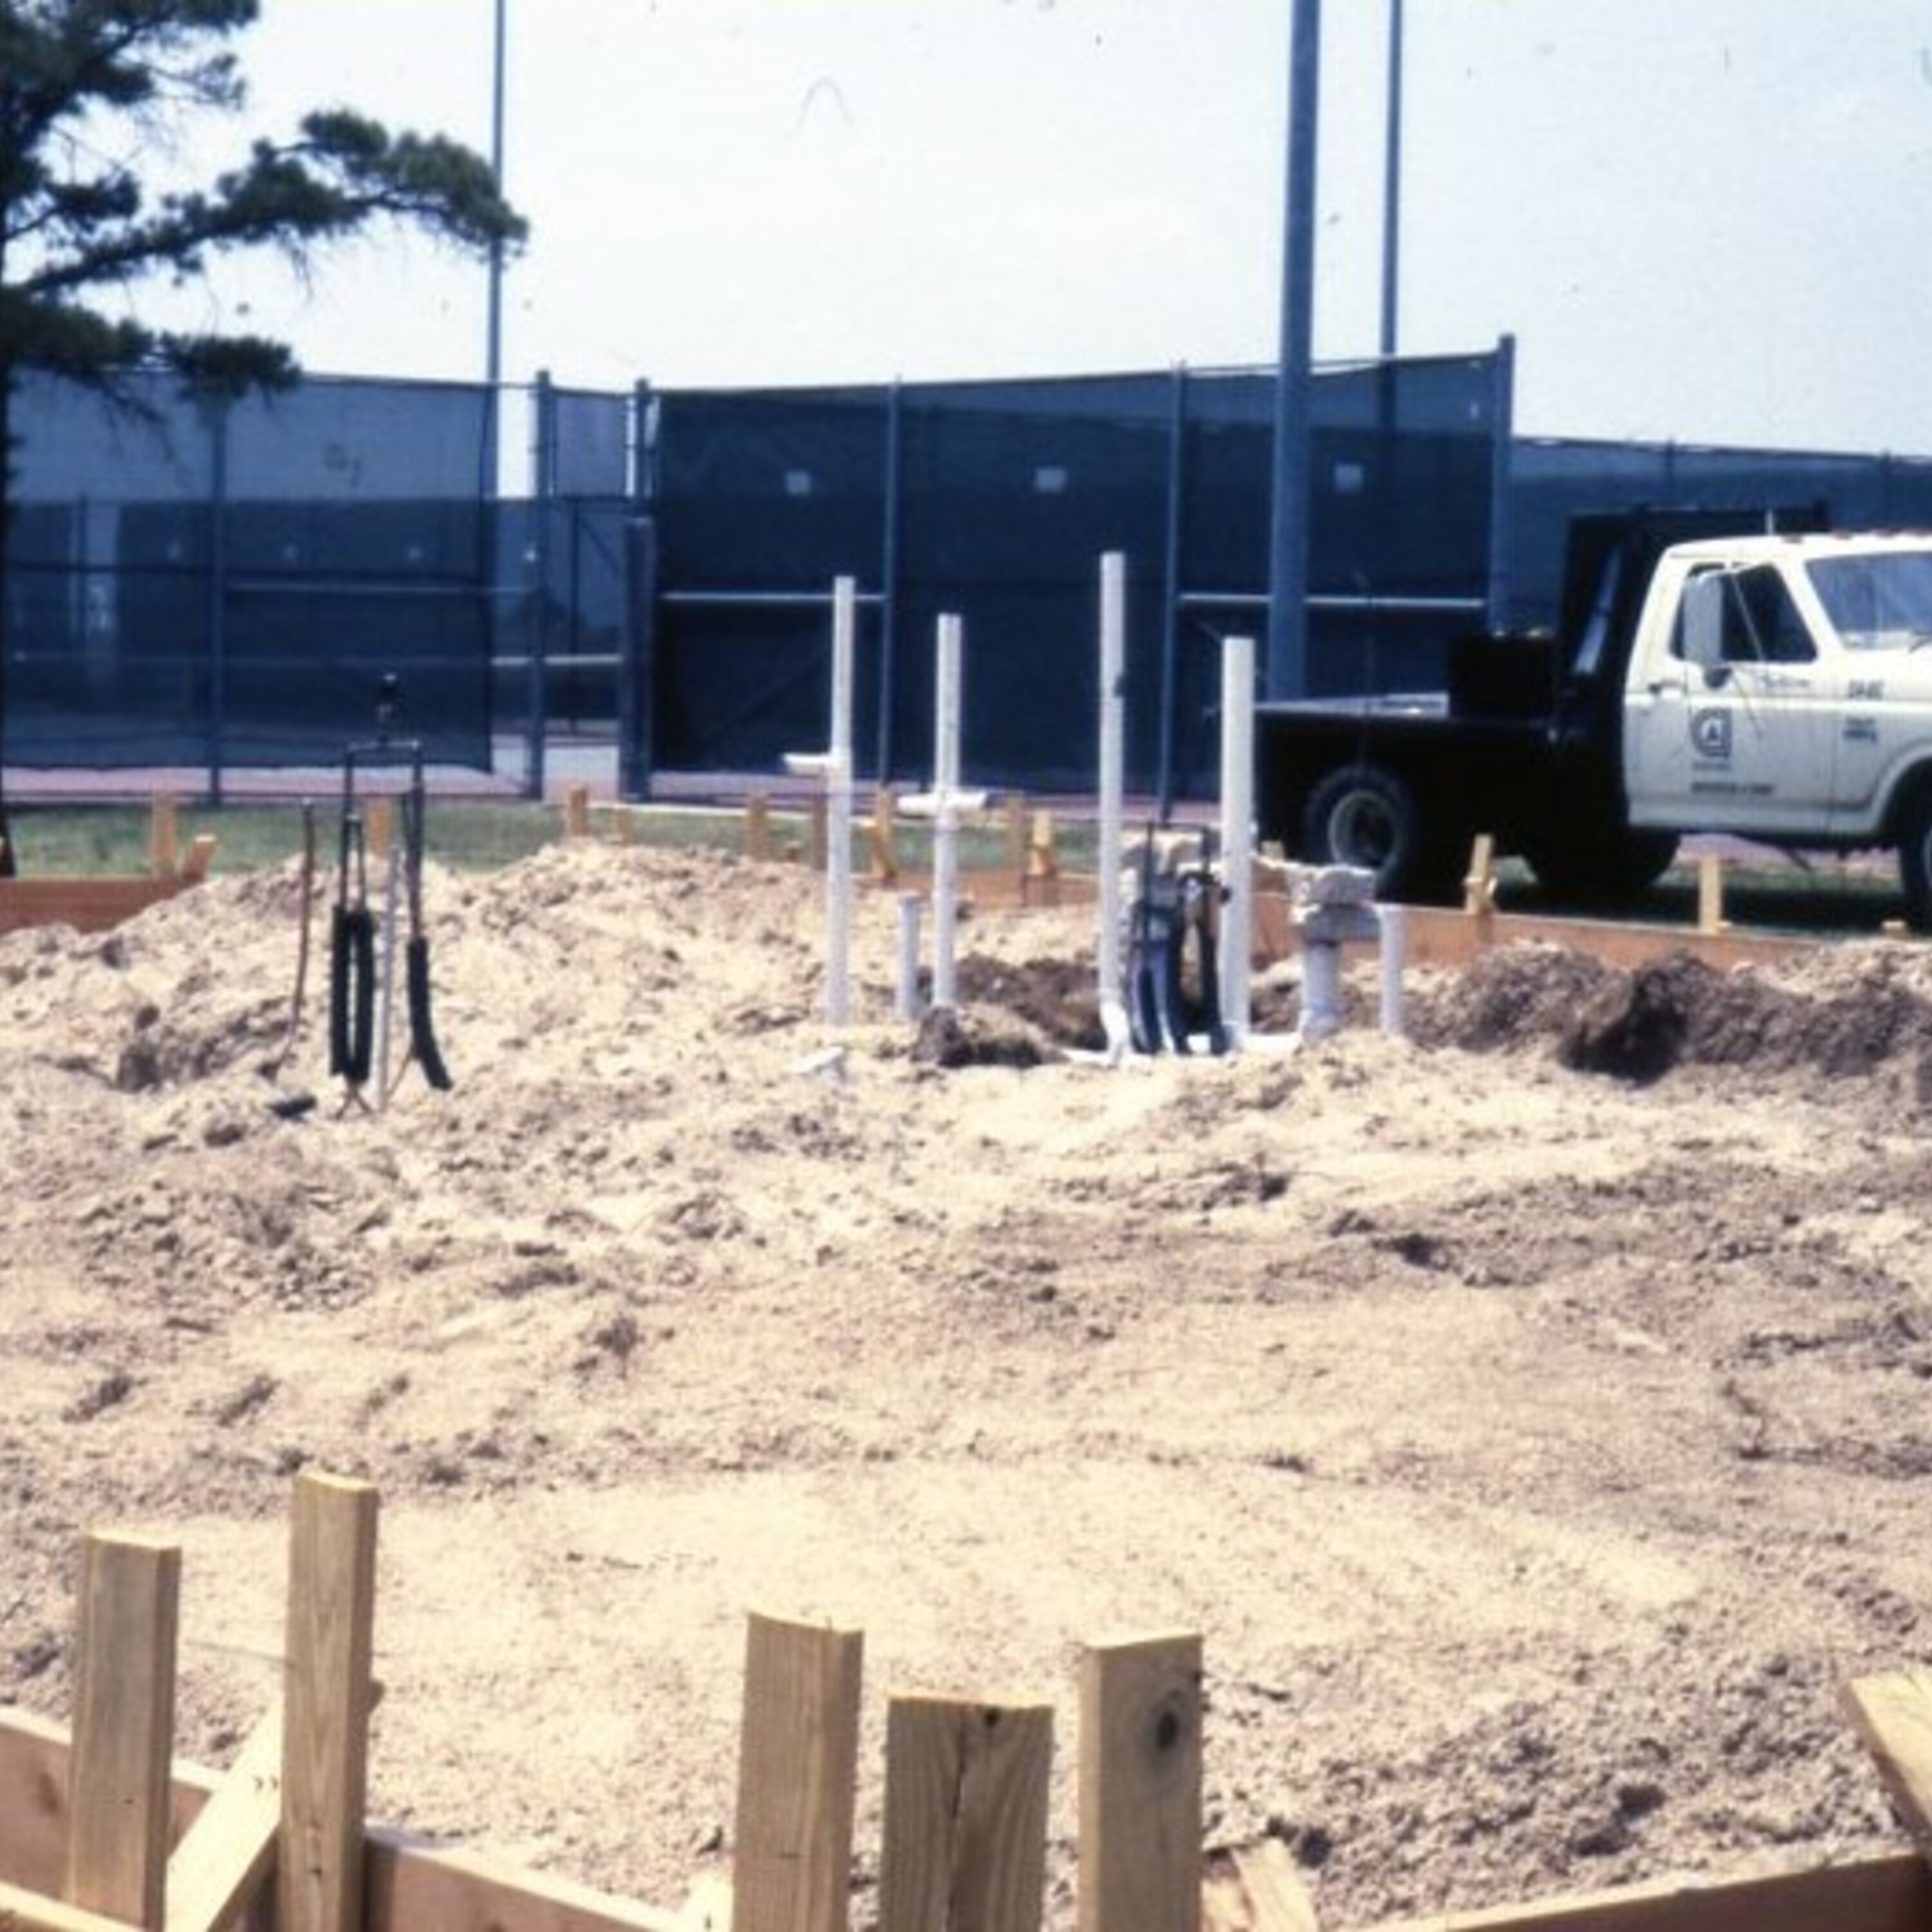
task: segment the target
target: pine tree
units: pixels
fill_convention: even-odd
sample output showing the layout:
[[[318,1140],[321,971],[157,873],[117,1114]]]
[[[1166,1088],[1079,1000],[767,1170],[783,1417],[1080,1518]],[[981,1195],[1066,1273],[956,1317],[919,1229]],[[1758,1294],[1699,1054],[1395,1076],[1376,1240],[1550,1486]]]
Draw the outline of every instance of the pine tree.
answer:
[[[248,334],[184,334],[147,326],[137,318],[143,286],[202,280],[226,255],[269,248],[307,274],[329,246],[393,223],[478,256],[523,239],[526,224],[504,200],[487,160],[446,136],[396,132],[344,107],[309,113],[289,141],[255,140],[244,163],[201,188],[155,191],[142,179],[142,163],[201,115],[242,113],[247,93],[233,43],[259,16],[258,0],[0,0],[0,448],[6,459],[0,506],[0,588],[2,591],[14,484],[10,404],[17,376],[41,370],[111,396],[127,392],[130,376],[171,372],[189,392],[217,398],[288,386],[300,373],[286,344]],[[0,740],[5,718],[6,597],[0,594]],[[0,790],[0,841],[8,834],[4,792]],[[0,873],[15,869],[8,840]]]

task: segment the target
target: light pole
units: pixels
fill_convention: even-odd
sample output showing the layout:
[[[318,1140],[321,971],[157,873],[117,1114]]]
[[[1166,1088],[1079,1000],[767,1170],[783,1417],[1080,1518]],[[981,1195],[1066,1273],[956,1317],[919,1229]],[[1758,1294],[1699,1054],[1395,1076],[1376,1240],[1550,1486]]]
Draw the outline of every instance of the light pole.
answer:
[[[506,258],[505,243],[500,236],[492,240],[489,254],[485,351],[486,415],[484,496],[493,502],[499,493],[500,387],[502,373],[502,292]],[[490,152],[493,178],[500,196],[503,193],[505,166],[506,0],[494,0]]]
[[[1268,696],[1279,699],[1303,695],[1306,688],[1312,290],[1316,207],[1316,184],[1321,29],[1320,0],[1294,0],[1290,62],[1280,332],[1274,429],[1269,611],[1265,685]]]

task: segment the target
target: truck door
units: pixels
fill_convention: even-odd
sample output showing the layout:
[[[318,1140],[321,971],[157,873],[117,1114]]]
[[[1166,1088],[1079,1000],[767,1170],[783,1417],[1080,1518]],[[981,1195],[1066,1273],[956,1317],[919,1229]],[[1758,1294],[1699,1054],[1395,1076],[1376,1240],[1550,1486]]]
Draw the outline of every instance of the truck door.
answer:
[[[1712,568],[1686,583],[1666,662],[1628,694],[1625,722],[1626,779],[1634,823],[1770,834],[1822,830],[1832,808],[1838,720],[1844,694],[1838,656],[1823,655],[1777,567],[1767,564],[1735,571]]]

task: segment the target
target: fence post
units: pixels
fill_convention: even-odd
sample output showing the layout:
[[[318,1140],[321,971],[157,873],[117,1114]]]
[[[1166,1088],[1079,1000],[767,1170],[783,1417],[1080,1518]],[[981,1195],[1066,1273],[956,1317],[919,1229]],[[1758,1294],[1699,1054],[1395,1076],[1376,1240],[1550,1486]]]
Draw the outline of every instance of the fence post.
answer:
[[[1087,1648],[1081,1661],[1078,1769],[1079,1868],[1077,1932],[1199,1932],[1203,1854],[1202,1711],[1202,1647],[1198,1635],[1179,1634],[1129,1640]]]
[[[1044,1908],[1046,1826],[1053,1720],[1052,1708],[902,1695],[892,1700],[888,1709],[884,1832],[880,1879],[879,1932],[1038,1932]]]
[[[362,1918],[368,1718],[374,1700],[371,1679],[378,1496],[371,1485],[348,1479],[311,1474],[298,1478],[292,1511],[286,1654],[282,1824],[277,1880],[278,1932],[358,1932]]]
[[[83,1541],[77,1678],[70,1765],[70,1832],[64,1890],[66,1903],[111,1918],[148,1927],[161,1924],[170,1828],[172,1758],[181,1566],[179,1548],[138,1537],[90,1535]]]
[[[734,1862],[732,1932],[846,1932],[849,1916],[862,1645],[862,1634],[787,1623],[754,1614],[748,1620]]]

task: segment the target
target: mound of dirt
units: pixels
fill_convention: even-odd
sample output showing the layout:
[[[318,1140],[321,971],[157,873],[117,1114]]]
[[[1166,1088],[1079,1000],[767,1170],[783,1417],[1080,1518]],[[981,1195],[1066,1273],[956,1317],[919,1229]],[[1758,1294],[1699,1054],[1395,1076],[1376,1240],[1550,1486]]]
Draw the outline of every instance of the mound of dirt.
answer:
[[[796,868],[580,841],[488,878],[430,874],[426,893],[437,1034],[455,1084],[435,1093],[394,1036],[386,1090],[352,1093],[328,1074],[320,978],[293,1002],[303,898],[294,869],[212,883],[100,938],[46,930],[0,938],[0,1348],[10,1401],[0,1424],[0,1694],[58,1718],[70,1708],[75,1538],[110,1523],[175,1537],[184,1549],[181,1749],[221,1762],[276,1688],[289,1480],[305,1467],[364,1475],[383,1493],[373,1815],[670,1906],[730,1858],[746,1612],[829,1620],[866,1632],[859,1922],[868,1922],[889,1691],[1024,1692],[1061,1707],[1050,1819],[1051,1923],[1072,1923],[1076,1670],[1082,1642],[1128,1630],[1196,1628],[1206,1642],[1209,1835],[1290,1844],[1329,1923],[1686,1874],[1730,1875],[1898,1846],[1898,1828],[1835,1701],[1844,1677],[1922,1657],[1932,1580],[1918,1485],[1931,1466],[1926,954],[1891,944],[1828,948],[1779,973],[1715,974],[1682,958],[1625,974],[1552,948],[1514,948],[1410,987],[1408,1038],[1375,1031],[1372,986],[1351,984],[1343,1031],[1298,1045],[1293,964],[1262,976],[1250,1051],[1100,1065],[1089,912],[975,913],[956,1012],[896,1022],[897,908],[866,897],[853,940],[856,1018],[835,1036],[823,1023],[822,884]]]

